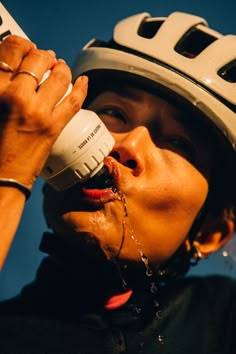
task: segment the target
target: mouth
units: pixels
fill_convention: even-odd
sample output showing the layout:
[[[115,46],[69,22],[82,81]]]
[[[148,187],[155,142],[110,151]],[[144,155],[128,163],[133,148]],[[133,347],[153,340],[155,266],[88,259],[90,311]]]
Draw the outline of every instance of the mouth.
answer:
[[[118,187],[119,171],[118,165],[112,157],[107,157],[104,161],[104,166],[95,176],[91,178],[83,184],[82,190],[82,194],[83,200],[90,204],[97,205],[102,205],[106,203],[120,198],[118,191]]]

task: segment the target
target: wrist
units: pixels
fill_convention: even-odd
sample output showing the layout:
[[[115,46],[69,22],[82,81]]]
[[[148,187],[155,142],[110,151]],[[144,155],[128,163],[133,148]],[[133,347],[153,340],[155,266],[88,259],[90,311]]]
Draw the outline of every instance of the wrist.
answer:
[[[31,194],[31,187],[24,184],[17,180],[12,178],[8,178],[0,177],[0,188],[1,186],[6,187],[10,187],[18,189],[21,192],[25,195],[25,198],[27,201]]]

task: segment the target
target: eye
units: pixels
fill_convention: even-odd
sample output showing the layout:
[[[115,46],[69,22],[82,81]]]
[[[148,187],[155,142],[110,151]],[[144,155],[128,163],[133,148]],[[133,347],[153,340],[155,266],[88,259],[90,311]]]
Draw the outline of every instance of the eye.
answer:
[[[125,120],[124,115],[122,111],[116,108],[104,108],[96,112],[100,115],[98,116],[106,117],[117,118],[119,120],[124,121],[122,122],[126,123],[126,118]]]
[[[196,151],[194,146],[192,142],[191,141],[181,137],[175,137],[168,139],[167,143],[169,144],[171,149],[175,151],[192,163],[195,163],[196,161]]]
[[[123,113],[121,109],[113,107],[106,107],[108,108],[104,108],[96,110],[96,112],[107,127],[110,131],[115,132],[119,132],[124,130],[124,126],[127,124],[127,120],[124,113]]]

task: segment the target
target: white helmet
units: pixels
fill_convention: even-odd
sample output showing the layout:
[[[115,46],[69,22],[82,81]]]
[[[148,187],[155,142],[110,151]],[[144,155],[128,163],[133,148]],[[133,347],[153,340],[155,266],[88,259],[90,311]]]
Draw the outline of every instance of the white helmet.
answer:
[[[113,39],[107,42],[92,40],[84,47],[75,64],[73,72],[74,79],[81,74],[93,75],[95,73],[123,73],[146,80],[162,87],[182,98],[200,111],[213,122],[229,141],[234,150],[236,150],[236,35],[223,35],[209,28],[206,21],[202,18],[181,12],[175,12],[165,18],[153,18],[147,13],[136,14],[121,21],[115,26]]]

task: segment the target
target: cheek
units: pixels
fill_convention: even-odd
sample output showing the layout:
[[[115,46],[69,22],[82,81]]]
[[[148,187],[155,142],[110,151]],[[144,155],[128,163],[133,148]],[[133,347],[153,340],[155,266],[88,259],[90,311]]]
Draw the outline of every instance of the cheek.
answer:
[[[205,201],[208,193],[208,181],[196,170],[191,174],[191,178],[185,178],[181,172],[170,175],[166,174],[158,178],[155,184],[150,185],[150,183],[142,187],[140,183],[138,188],[143,189],[142,193],[137,192],[135,198],[131,198],[128,204],[132,206],[132,210],[138,215],[143,214],[142,218],[149,215],[161,213],[167,217],[173,216],[176,219],[181,216],[190,216],[194,219],[198,212],[201,208]]]
[[[205,200],[208,192],[208,181],[194,166],[185,159],[173,152],[164,150],[159,157],[155,165],[151,165],[149,171],[148,182],[143,188],[144,191],[143,196],[150,208],[150,209],[163,208],[163,210],[177,210],[185,212],[191,210],[196,214],[201,207]]]
[[[175,174],[175,178],[174,185],[171,180],[167,188],[167,192],[169,196],[169,204],[167,201],[167,207],[171,208],[175,208],[184,213],[189,214],[189,213],[194,215],[198,213],[205,201],[208,193],[208,183],[206,179],[195,169],[189,178],[182,178],[180,174]]]
[[[154,263],[163,262],[173,255],[186,238],[191,227],[196,217],[203,205],[208,193],[208,184],[205,178],[195,169],[191,173],[191,178],[185,180],[182,173],[175,172],[174,179],[172,173],[170,178],[165,174],[165,180],[159,180],[155,188],[145,188],[142,197],[137,194],[137,199],[127,201],[128,206],[129,222],[132,227],[137,238],[143,246],[143,250]]]

